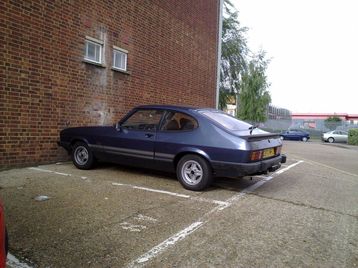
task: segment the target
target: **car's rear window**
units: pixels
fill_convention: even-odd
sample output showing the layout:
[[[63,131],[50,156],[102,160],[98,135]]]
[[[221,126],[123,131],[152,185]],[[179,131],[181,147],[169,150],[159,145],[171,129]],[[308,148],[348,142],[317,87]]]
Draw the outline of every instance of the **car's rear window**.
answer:
[[[223,112],[217,111],[200,111],[200,113],[207,117],[216,122],[225,128],[226,128],[233,131],[240,130],[248,130],[252,125],[249,124],[243,121],[237,119]]]

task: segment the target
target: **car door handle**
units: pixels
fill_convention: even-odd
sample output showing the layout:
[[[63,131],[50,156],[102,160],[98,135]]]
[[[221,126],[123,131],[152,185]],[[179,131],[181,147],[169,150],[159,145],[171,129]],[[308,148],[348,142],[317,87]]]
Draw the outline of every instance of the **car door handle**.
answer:
[[[154,136],[154,134],[146,133],[145,136],[146,138],[150,138]]]

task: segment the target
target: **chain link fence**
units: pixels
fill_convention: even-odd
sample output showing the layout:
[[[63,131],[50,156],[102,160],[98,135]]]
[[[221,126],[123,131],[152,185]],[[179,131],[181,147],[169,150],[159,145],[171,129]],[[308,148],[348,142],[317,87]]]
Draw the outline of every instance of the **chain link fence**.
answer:
[[[348,121],[334,122],[328,123],[323,120],[313,120],[293,119],[295,120],[289,119],[270,119],[265,122],[260,124],[260,128],[267,131],[275,133],[279,133],[285,130],[300,129],[310,133],[311,138],[320,138],[323,133],[333,130],[339,130],[348,131],[352,128],[358,128],[358,124],[353,122]]]

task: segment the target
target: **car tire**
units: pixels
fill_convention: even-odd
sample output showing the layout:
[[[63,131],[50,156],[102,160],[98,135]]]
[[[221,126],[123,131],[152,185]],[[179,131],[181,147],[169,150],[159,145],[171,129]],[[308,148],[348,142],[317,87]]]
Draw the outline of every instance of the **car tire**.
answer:
[[[335,141],[333,137],[329,137],[331,138],[328,138],[328,142],[330,143],[334,143],[334,141]]]
[[[189,154],[182,157],[179,161],[177,165],[176,170],[177,178],[184,188],[190,190],[195,191],[199,191],[204,189],[208,187],[212,183],[213,177],[212,170],[208,162],[203,158],[197,155]]]
[[[303,137],[302,140],[303,142],[307,142],[308,140],[308,138],[307,137]]]
[[[93,167],[95,160],[92,152],[89,148],[87,144],[83,142],[76,142],[73,147],[71,154],[72,160],[75,166],[80,169],[87,170]]]

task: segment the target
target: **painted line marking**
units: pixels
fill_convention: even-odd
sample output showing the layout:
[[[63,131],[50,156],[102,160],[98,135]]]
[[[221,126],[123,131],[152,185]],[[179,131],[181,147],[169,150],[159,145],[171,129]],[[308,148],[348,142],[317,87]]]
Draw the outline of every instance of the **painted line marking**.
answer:
[[[32,267],[23,262],[22,262],[19,260],[13,255],[9,252],[7,256],[7,260],[6,264],[11,267],[14,268],[32,268]]]
[[[28,169],[42,172],[55,174],[65,176],[72,176],[71,174],[58,172],[53,171],[41,168],[35,167],[32,167],[28,168]]]
[[[66,176],[71,176],[71,174],[64,173],[58,172],[54,172],[54,174]]]
[[[143,222],[148,223],[152,225],[156,223],[158,220],[154,218],[147,216],[146,216],[142,214],[137,214],[139,215],[134,216],[131,220],[120,223],[121,228],[125,230],[129,230],[131,232],[140,232],[143,230],[147,229],[147,226],[146,226],[142,224]],[[131,222],[132,219],[135,223]],[[140,224],[136,223],[138,222],[142,223]]]
[[[226,202],[224,201],[214,200],[197,197],[189,196],[191,195],[181,194],[177,193],[168,191],[154,189],[152,188],[142,187],[129,184],[117,183],[112,183],[113,186],[121,186],[128,187],[134,189],[143,190],[145,191],[159,193],[177,197],[182,198],[183,198],[204,202],[210,203],[218,205],[226,205]]]
[[[147,228],[147,227],[143,225],[139,225],[126,222],[122,222],[121,224],[120,222],[120,226],[125,230],[129,230],[131,232],[141,232],[143,230]]]
[[[170,247],[174,245],[196,231],[210,221],[210,216],[215,213],[218,213],[229,207],[249,193],[253,192],[255,190],[267,182],[274,178],[274,176],[266,176],[263,180],[259,181],[252,185],[244,189],[239,193],[228,199],[221,205],[217,206],[202,216],[199,221],[195,222],[186,228],[170,237],[156,246],[155,246],[147,252],[142,255],[138,258],[127,265],[127,267],[135,267],[149,261],[157,256],[166,250]],[[272,175],[279,175],[285,172],[299,164],[305,161],[301,160],[297,162],[284,168],[282,172],[276,172]]]
[[[268,176],[260,175],[256,175],[258,176],[253,176],[253,178],[266,179],[267,177]]]
[[[149,251],[141,256],[128,266],[130,266],[130,267],[136,264],[141,264],[146,262],[158,255],[164,250],[170,246],[175,244],[179,241],[183,240],[184,239],[189,235],[198,229],[203,225],[203,222],[195,222],[189,226],[176,234],[174,236],[170,237],[161,243],[154,247]]]
[[[334,167],[327,165],[311,160],[302,158],[305,162],[313,164],[320,165],[320,166],[328,168],[351,176],[358,177],[358,174],[351,173]]]
[[[295,166],[305,161],[301,160],[299,160],[299,161],[286,167],[275,172],[276,173],[273,173],[278,175],[285,172]]]
[[[208,199],[199,197],[190,197],[190,199],[195,200],[201,202],[203,202],[215,204],[220,206],[227,205],[227,202],[225,201],[216,200],[212,199]]]
[[[137,186],[129,184],[116,183],[112,183],[112,185],[117,186],[123,186],[135,189],[137,189],[152,192],[160,193],[169,195],[179,197],[186,198],[190,198],[190,196],[189,195],[181,194],[176,193],[167,191],[160,190],[149,188]]]
[[[166,191],[132,185],[128,184],[116,183],[112,183],[113,186],[123,186],[146,191],[159,193],[184,198],[217,204],[217,206],[205,214],[204,214],[202,218],[204,220],[195,222],[186,228],[174,235],[170,237],[150,250],[149,251],[130,263],[127,267],[132,267],[137,264],[141,264],[146,262],[152,259],[164,251],[178,242],[184,239],[191,234],[197,230],[210,220],[209,216],[213,214],[221,211],[229,207],[234,203],[243,198],[247,194],[252,192],[267,182],[274,178],[274,175],[279,175],[285,172],[299,164],[305,161],[302,160],[299,160],[299,161],[284,168],[274,173],[273,172],[273,176],[262,176],[262,180],[246,188],[236,195],[230,198],[225,201],[211,200],[203,198],[193,197],[189,195],[182,194]],[[49,170],[35,167],[31,167],[28,169],[44,172],[56,174],[66,176],[72,176],[71,174],[56,172]]]
[[[49,173],[53,173],[53,171],[43,169],[34,167],[32,167],[28,168],[28,169],[37,171]]]
[[[198,201],[200,202],[204,202],[219,205],[226,205],[226,202],[224,201],[207,199],[199,197],[194,197],[189,195],[176,193],[167,191],[154,189],[145,187],[137,186],[129,184],[115,183],[113,181],[112,185],[117,186],[123,186],[135,189],[164,194],[174,196],[181,198],[185,198]],[[31,167],[27,169],[38,171],[42,172],[60,175],[63,176],[72,176],[72,174],[65,173],[52,171],[50,170],[37,167]],[[88,177],[83,176],[79,177],[84,180],[88,179]]]
[[[141,221],[146,221],[154,223],[158,221],[158,220],[152,217],[143,215],[144,214],[139,214],[133,218],[136,220]]]

